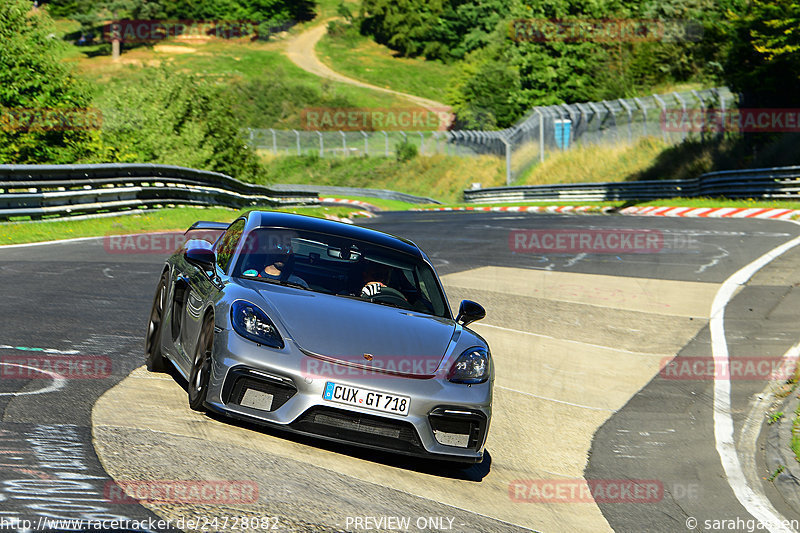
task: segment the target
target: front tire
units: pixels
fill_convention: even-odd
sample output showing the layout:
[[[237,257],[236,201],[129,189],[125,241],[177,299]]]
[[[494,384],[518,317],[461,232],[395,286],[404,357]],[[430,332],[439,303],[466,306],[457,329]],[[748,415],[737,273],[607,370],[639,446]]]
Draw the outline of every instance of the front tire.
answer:
[[[190,374],[188,386],[188,395],[189,405],[192,410],[201,412],[205,412],[204,402],[206,400],[211,367],[211,357],[213,349],[214,323],[211,318],[206,318],[200,334],[195,352],[194,360]]]
[[[167,274],[163,273],[159,282],[154,299],[148,324],[145,342],[146,365],[149,372],[165,372],[169,369],[167,361],[163,356],[161,348],[161,336],[163,328],[163,318],[166,296]]]

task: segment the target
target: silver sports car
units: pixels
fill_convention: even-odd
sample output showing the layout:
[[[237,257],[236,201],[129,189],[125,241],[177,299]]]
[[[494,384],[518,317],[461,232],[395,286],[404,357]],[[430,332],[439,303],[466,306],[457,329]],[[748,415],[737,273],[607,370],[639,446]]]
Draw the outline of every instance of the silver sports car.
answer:
[[[322,438],[400,453],[465,462],[481,462],[491,415],[494,369],[487,342],[466,325],[485,316],[485,310],[475,302],[464,300],[455,319],[430,260],[412,241],[348,224],[299,215],[253,211],[229,224],[197,222],[186,232],[187,242],[166,261],[156,292],[146,334],[147,368],[152,371],[167,371],[168,360],[187,381],[190,408],[211,411]]]

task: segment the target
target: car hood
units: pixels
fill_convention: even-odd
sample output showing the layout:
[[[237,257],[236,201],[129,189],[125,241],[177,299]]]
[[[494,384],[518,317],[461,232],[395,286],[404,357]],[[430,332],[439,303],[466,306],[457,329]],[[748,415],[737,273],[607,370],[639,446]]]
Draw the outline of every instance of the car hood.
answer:
[[[258,290],[262,297],[269,302],[288,335],[302,351],[309,355],[342,363],[418,376],[434,374],[446,352],[456,326],[453,320],[343,297],[291,289],[275,288]]]

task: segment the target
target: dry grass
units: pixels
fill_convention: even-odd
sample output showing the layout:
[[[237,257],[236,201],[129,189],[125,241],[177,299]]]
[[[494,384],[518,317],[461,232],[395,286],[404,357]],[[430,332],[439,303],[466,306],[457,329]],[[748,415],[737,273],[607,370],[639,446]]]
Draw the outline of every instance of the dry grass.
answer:
[[[669,146],[656,138],[647,137],[632,145],[627,144],[577,147],[565,152],[554,151],[546,153],[544,162],[536,165],[513,184],[517,185],[531,185],[542,184],[608,182],[624,181],[652,166],[661,152]],[[535,151],[527,157],[535,157],[539,153]]]

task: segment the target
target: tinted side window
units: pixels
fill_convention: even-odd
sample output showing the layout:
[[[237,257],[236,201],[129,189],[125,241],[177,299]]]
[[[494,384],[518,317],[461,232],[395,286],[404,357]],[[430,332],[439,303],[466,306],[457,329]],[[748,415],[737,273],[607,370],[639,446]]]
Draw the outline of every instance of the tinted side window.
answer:
[[[239,220],[232,224],[219,241],[216,248],[217,264],[223,272],[227,272],[235,251],[244,229],[245,224],[245,220]]]

